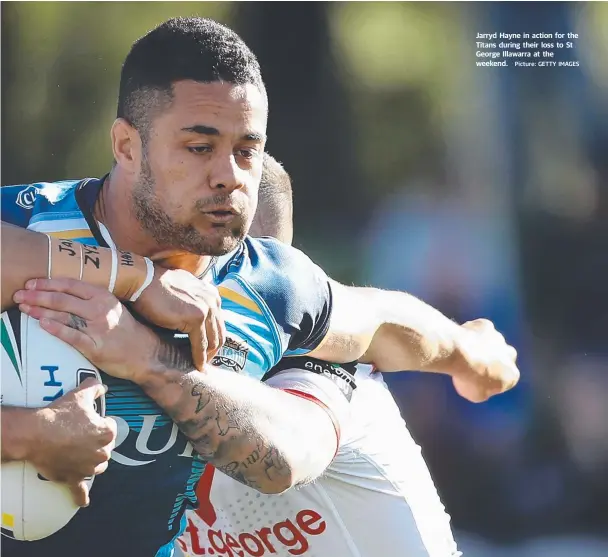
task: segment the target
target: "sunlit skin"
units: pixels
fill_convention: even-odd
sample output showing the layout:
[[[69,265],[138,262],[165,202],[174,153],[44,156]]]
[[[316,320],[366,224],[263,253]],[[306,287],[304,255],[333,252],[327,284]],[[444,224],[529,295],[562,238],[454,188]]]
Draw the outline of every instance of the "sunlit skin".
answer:
[[[152,116],[151,125],[147,139],[124,119],[116,119],[111,130],[112,148],[117,163],[103,188],[95,209],[95,216],[108,227],[119,248],[148,256],[170,268],[181,268],[197,274],[207,267],[211,256],[230,252],[247,233],[257,206],[257,194],[261,176],[267,119],[267,102],[264,94],[254,85],[238,85],[217,82],[207,83],[181,81],[174,84],[172,101],[161,105],[157,114]]]

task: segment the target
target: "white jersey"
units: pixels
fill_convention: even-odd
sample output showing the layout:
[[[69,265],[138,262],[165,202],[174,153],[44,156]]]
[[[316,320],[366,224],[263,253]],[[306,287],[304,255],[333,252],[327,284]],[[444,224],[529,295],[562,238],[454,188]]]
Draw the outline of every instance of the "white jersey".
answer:
[[[419,448],[413,440],[381,375],[368,366],[360,365],[350,374],[342,368],[307,358],[296,358],[299,362],[306,361],[307,370],[283,370],[266,381],[272,386],[313,396],[331,411],[340,431],[338,452],[325,473],[313,483],[278,495],[262,494],[230,478],[208,465],[198,485],[199,509],[185,513],[184,522],[185,530],[176,543],[176,556],[287,557],[303,555],[309,557],[454,557],[458,555],[449,522]]]

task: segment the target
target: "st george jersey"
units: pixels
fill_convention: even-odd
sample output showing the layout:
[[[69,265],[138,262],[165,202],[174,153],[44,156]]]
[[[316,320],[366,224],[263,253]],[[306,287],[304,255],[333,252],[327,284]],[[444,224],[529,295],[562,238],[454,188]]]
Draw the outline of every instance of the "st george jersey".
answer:
[[[53,555],[152,557],[179,532],[181,519],[186,507],[196,507],[195,487],[205,467],[205,462],[197,457],[191,446],[166,414],[133,383],[103,375],[103,381],[109,388],[106,398],[106,413],[118,423],[118,438],[107,471],[96,478],[91,494],[91,506],[80,510],[65,528],[48,538],[34,542],[21,542],[6,538],[2,539],[3,551],[10,557]],[[286,355],[305,354],[317,347],[327,333],[331,311],[331,292],[327,275],[301,252],[274,240],[246,238],[233,252],[219,258],[205,278],[219,287],[227,332],[227,340],[212,364],[259,379]],[[24,228],[93,245],[107,246],[112,240],[108,232],[93,216],[93,207],[103,184],[103,179],[81,180],[2,187],[2,220]],[[172,342],[188,343],[187,336],[156,328],[157,332]]]
[[[449,520],[418,446],[411,437],[381,374],[366,365],[334,365],[308,357],[284,359],[263,379],[269,386],[309,393],[329,408],[339,432],[338,450],[325,472],[312,483],[275,495],[262,494],[232,479],[209,464],[197,485],[199,508],[185,512],[183,532],[176,541],[174,557],[224,556],[229,557],[453,557],[460,555],[451,532]]]

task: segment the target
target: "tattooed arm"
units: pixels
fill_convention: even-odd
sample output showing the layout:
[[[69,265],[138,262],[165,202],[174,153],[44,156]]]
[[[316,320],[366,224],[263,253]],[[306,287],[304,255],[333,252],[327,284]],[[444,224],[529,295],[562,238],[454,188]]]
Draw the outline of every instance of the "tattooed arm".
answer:
[[[189,272],[179,269],[148,268],[149,261],[130,252],[119,250],[113,253],[111,249],[81,244],[72,240],[52,238],[2,222],[2,273],[1,280],[2,312],[22,303],[20,310],[25,313],[27,307],[38,306],[59,311],[68,311],[69,301],[65,294],[73,294],[88,300],[98,292],[90,287],[110,288],[118,299],[128,302],[138,289],[141,295],[134,303],[135,310],[151,322],[168,329],[177,329],[189,335],[197,369],[201,369],[207,358],[212,358],[224,341],[224,326],[221,314],[221,299],[216,287],[198,279]],[[53,280],[42,278],[51,275]]]
[[[16,291],[20,290],[29,279],[47,277],[50,270],[53,277],[81,278],[88,283],[106,288],[110,282],[112,262],[111,249],[85,245],[69,240],[52,238],[49,246],[49,237],[44,234],[28,230],[3,222],[1,226],[2,253],[3,255],[1,300],[3,312],[16,304],[13,298]],[[119,298],[128,300],[146,278],[146,265],[143,259],[127,252],[119,252],[117,259],[116,279],[114,291]],[[49,247],[51,251],[51,269],[49,268]]]
[[[331,461],[336,451],[336,432],[329,414],[326,410],[312,401],[263,384],[248,377],[210,366],[202,373],[194,371],[189,352],[168,344],[161,344],[157,354],[158,367],[135,379],[148,395],[169,414],[200,455],[226,474],[240,482],[264,493],[280,493],[293,486],[308,483],[320,475]]]
[[[333,457],[336,447],[336,434],[329,413],[314,402],[235,373],[205,365],[202,372],[195,371],[188,343],[181,348],[165,343],[150,329],[137,321],[116,298],[103,289],[80,283],[77,289],[58,280],[44,281],[48,289],[64,291],[66,305],[63,309],[50,302],[48,309],[36,304],[35,299],[27,310],[28,315],[41,320],[41,328],[77,349],[92,363],[109,375],[137,383],[177,424],[201,456],[232,477],[265,493],[279,493],[292,486],[310,481],[321,474]],[[75,322],[69,314],[82,318]]]

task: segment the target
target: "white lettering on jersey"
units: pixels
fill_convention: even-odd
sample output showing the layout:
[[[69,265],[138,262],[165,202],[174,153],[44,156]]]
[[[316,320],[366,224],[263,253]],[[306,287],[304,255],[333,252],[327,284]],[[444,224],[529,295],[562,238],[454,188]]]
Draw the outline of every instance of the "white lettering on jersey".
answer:
[[[283,554],[286,550],[289,554],[297,556],[305,554],[310,546],[308,536],[317,536],[325,532],[327,525],[319,513],[311,509],[305,509],[298,512],[293,517],[250,531],[237,532],[230,529],[214,528],[198,529],[191,517],[187,519],[188,525],[185,532],[189,543],[177,540],[182,550],[196,556],[203,555],[223,555],[231,557],[237,557],[252,556],[261,557],[269,555]]]
[[[143,422],[141,429],[137,434],[135,443],[135,447],[139,454],[144,455],[155,455],[162,454],[168,451],[175,445],[179,431],[177,425],[173,424],[169,437],[165,445],[161,449],[153,450],[148,447],[148,442],[156,420],[161,414],[142,416]],[[120,454],[117,450],[127,438],[131,430],[128,423],[121,416],[107,416],[117,422],[117,435],[115,447],[111,454],[112,459],[121,464],[128,466],[141,466],[155,462],[156,459],[138,460],[133,459]],[[186,442],[184,449],[178,456],[190,458],[193,458],[193,448],[190,442]]]
[[[16,203],[18,205],[24,209],[28,210],[33,208],[35,203],[36,198],[39,192],[38,188],[32,185],[31,185],[26,188],[20,191],[17,196]]]

